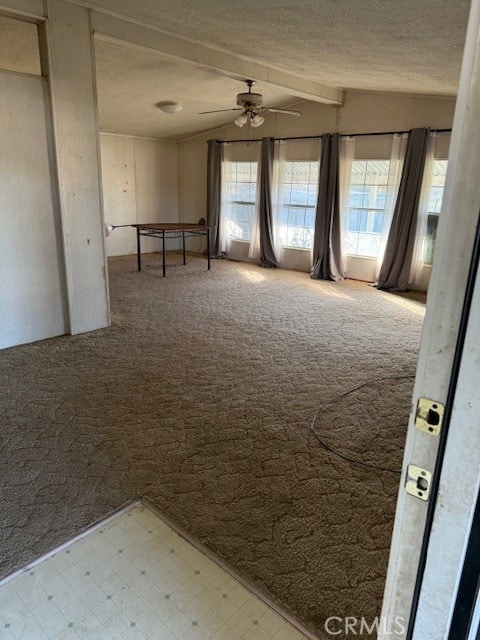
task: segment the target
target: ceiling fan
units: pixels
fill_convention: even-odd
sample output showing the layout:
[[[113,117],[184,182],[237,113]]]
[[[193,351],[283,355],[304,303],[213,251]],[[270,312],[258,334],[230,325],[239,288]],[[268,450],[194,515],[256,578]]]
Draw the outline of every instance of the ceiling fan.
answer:
[[[269,113],[278,113],[296,116],[297,117],[301,116],[301,112],[293,110],[275,108],[271,108],[263,106],[263,96],[258,93],[252,93],[252,87],[257,83],[253,80],[244,80],[248,87],[248,92],[237,94],[237,108],[203,112],[199,115],[206,114],[233,111],[241,111],[242,113],[236,118],[234,122],[237,126],[242,127],[249,121],[252,127],[258,127],[263,123],[265,119],[262,114]]]

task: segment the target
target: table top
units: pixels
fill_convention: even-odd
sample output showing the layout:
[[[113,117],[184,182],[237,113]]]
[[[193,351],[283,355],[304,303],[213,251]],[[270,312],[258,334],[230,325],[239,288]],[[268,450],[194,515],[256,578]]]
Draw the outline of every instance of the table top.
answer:
[[[216,227],[211,227],[206,225],[194,223],[170,223],[143,223],[135,224],[131,225],[131,226],[141,230],[162,231],[206,231],[210,229],[214,229]]]

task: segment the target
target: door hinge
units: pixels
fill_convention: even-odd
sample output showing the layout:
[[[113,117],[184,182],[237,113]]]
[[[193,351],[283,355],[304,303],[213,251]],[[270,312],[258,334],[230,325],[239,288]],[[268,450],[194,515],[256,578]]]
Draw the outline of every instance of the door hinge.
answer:
[[[445,406],[439,402],[422,397],[418,400],[415,421],[415,426],[421,431],[436,436],[440,434],[443,421]]]
[[[429,499],[430,490],[432,475],[430,472],[410,463],[407,470],[407,476],[405,486],[407,493],[425,501]]]

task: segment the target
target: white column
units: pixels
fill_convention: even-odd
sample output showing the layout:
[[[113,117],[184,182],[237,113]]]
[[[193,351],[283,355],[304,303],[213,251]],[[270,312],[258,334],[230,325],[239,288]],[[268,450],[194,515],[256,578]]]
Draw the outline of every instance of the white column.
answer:
[[[423,396],[444,403],[450,378],[457,334],[480,205],[480,128],[478,124],[480,120],[480,2],[473,0],[466,42],[453,128],[445,193],[440,217],[424,327],[408,433],[386,584],[382,616],[387,620],[387,629],[395,629],[395,617],[409,618],[427,509],[427,503],[407,494],[404,485],[407,464],[413,463],[430,471],[434,469],[439,439],[419,431],[414,427],[414,410],[418,398]],[[441,639],[443,635],[439,633],[430,634],[423,626],[414,637]],[[422,616],[422,625],[432,623]],[[382,632],[378,638],[392,638]],[[450,526],[456,527],[453,520]]]
[[[45,75],[49,75],[64,248],[70,327],[72,335],[104,327],[109,324],[108,290],[103,228],[102,196],[100,170],[99,137],[98,133],[93,39],[89,9],[60,0],[46,0],[47,20],[41,28],[42,67]]]

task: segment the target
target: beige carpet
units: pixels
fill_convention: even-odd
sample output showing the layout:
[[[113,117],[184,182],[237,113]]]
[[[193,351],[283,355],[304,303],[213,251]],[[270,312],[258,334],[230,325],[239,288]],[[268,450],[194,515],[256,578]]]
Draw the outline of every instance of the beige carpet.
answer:
[[[185,267],[172,267],[162,279],[158,255],[147,256],[142,274],[135,272],[135,257],[113,258],[109,264],[113,321],[111,328],[86,335],[53,339],[0,352],[1,489],[1,576],[64,541],[128,500],[141,494],[313,628],[321,631],[326,616],[360,615],[371,618],[379,614],[399,476],[358,467],[323,450],[310,431],[311,421],[320,404],[364,382],[414,372],[423,316],[423,302],[380,292],[362,283],[313,281],[305,274],[216,260],[208,273],[203,259],[195,258]],[[320,413],[316,427],[329,446],[369,463],[399,469],[412,380],[386,380],[350,394]]]

